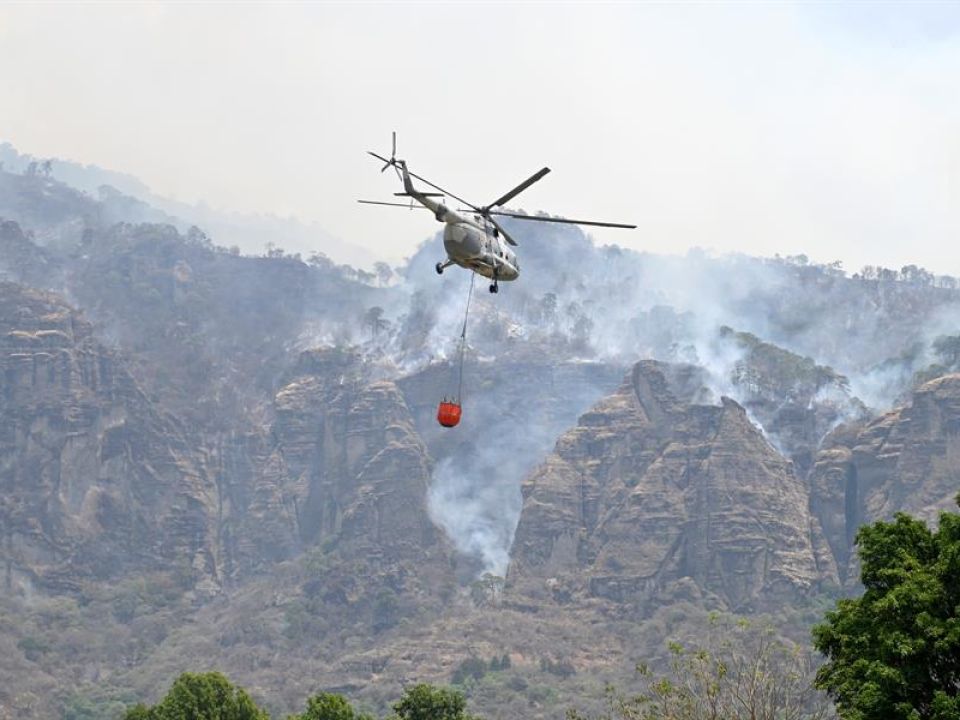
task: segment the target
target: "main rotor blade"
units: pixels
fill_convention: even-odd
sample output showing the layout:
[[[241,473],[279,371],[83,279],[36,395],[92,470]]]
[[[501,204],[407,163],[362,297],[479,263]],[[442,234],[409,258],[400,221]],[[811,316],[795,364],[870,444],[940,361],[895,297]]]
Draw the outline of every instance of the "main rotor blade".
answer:
[[[357,202],[363,204],[380,205],[413,209],[429,209],[422,205],[415,205],[404,203],[396,203],[379,201],[363,200],[357,200]]]
[[[489,205],[488,208],[499,206],[504,204],[534,183],[541,179],[550,172],[550,168],[545,167],[507,193]]]
[[[479,211],[479,208],[473,204],[465,200],[422,177],[408,170],[408,174],[412,177],[415,178],[439,191],[445,195],[454,199],[470,207],[475,211]]]
[[[571,224],[593,226],[608,227],[630,229],[635,229],[637,226],[633,224],[613,223],[607,222],[580,220],[561,218],[532,216],[514,213],[498,211],[490,211],[490,215],[496,215],[509,217],[517,219],[544,222]]]
[[[385,158],[378,154],[371,151],[367,151],[368,154],[374,157],[382,162],[389,164],[387,165],[391,164],[391,161],[386,158]]]
[[[502,226],[493,219],[494,218],[487,218],[504,238],[509,245],[514,246],[518,246],[518,243],[504,230]]]

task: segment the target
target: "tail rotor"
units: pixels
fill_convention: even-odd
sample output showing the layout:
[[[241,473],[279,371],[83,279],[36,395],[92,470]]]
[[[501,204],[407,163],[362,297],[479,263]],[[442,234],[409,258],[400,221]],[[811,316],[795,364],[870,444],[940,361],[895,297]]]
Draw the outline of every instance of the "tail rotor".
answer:
[[[384,165],[381,169],[381,173],[391,166],[396,166],[396,160],[395,156],[396,152],[396,133],[394,130],[392,133],[392,149],[390,159]]]
[[[388,159],[378,154],[371,151],[367,151],[369,155],[385,163],[380,172],[384,172],[387,168],[392,167],[396,168],[403,161],[398,161],[395,156],[396,154],[396,133],[395,130],[392,134],[392,149],[390,158]]]

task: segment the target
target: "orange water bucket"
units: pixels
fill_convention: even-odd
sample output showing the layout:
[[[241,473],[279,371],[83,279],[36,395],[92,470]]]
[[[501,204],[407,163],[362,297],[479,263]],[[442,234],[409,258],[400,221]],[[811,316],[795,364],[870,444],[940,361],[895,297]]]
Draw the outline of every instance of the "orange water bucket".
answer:
[[[462,410],[460,404],[444,400],[439,403],[437,415],[437,419],[440,425],[444,427],[455,427],[460,422]]]

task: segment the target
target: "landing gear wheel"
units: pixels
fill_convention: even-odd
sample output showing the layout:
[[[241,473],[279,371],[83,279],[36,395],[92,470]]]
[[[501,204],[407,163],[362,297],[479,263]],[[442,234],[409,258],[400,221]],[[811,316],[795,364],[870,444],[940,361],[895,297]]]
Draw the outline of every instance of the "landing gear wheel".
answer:
[[[435,266],[436,271],[438,275],[442,274],[444,269],[443,265],[441,262],[437,262]]]
[[[489,292],[493,294],[499,293],[498,292],[498,283],[494,283],[489,286]]]

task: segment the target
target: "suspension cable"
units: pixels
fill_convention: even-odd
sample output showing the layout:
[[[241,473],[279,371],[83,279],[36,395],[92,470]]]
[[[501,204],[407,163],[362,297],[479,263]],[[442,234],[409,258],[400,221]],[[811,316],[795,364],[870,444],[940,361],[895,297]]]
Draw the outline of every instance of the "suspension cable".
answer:
[[[471,278],[460,339],[459,355],[460,353],[459,364],[457,402],[462,404],[463,373],[466,344],[466,334],[469,312],[476,275],[477,273],[471,272]]]

